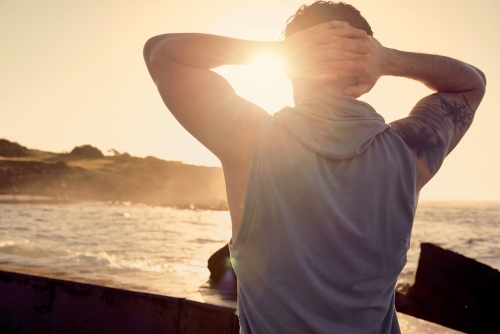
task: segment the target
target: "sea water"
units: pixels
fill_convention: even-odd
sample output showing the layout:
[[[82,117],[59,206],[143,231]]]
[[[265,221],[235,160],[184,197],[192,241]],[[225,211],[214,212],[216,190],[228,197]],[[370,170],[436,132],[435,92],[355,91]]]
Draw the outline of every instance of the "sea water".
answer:
[[[228,211],[189,210],[122,203],[82,202],[66,204],[0,204],[0,269],[21,271],[37,274],[194,299],[203,301],[203,288],[207,286],[209,275],[207,260],[214,252],[227,243],[231,236],[230,217]],[[399,283],[411,283],[417,267],[421,242],[431,242],[477,260],[495,268],[500,269],[500,202],[437,202],[423,201],[419,204],[414,225],[407,263],[400,277]]]

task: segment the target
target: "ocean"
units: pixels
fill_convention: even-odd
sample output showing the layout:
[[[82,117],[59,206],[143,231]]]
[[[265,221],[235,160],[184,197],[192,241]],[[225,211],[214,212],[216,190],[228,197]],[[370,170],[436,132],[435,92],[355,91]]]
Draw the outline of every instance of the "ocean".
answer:
[[[231,233],[230,217],[228,211],[189,210],[124,203],[85,202],[61,204],[0,204],[0,269],[12,270],[173,296],[208,302],[213,292],[207,282],[209,275],[207,259],[230,239]],[[417,267],[421,242],[430,242],[477,260],[500,270],[500,202],[475,202],[421,201],[416,214],[407,264],[401,274],[398,283],[403,284],[411,283]]]

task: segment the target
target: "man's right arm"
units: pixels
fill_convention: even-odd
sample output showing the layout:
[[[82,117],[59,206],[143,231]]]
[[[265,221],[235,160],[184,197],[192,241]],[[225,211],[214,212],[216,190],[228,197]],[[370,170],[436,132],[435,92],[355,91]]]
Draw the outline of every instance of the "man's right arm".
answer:
[[[476,111],[484,95],[486,82],[484,74],[475,67],[454,59],[442,56],[404,52],[383,47],[378,41],[368,35],[371,52],[366,57],[368,64],[367,69],[358,77],[359,82],[358,86],[347,88],[344,94],[357,97],[369,91],[381,75],[387,75],[404,77],[422,82],[435,93],[421,99],[410,112],[409,116],[391,123],[391,129],[400,136],[410,149],[414,157],[417,167],[417,188],[418,192],[433,177],[441,166],[446,156],[452,151],[462,138],[472,123]]]

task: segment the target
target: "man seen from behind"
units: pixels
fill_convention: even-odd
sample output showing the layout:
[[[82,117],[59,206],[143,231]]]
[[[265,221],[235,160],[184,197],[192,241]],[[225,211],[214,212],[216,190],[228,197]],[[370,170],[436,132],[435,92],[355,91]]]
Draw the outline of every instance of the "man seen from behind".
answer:
[[[153,37],[145,44],[144,55],[147,66],[165,104],[183,127],[217,156],[222,163],[232,224],[231,257],[238,280],[238,306],[241,333],[400,333],[394,305],[394,290],[397,278],[405,264],[412,226],[420,190],[437,172],[446,157],[460,141],[470,126],[485,91],[485,75],[475,67],[448,57],[406,52],[388,48],[375,39],[369,24],[354,7],[344,3],[318,1],[309,6],[302,6],[286,25],[284,42],[259,42],[202,34],[169,34]],[[287,73],[292,82],[295,107],[287,107],[271,116],[260,107],[238,96],[227,81],[211,69],[224,65],[246,64],[256,53],[270,50],[287,59]],[[369,105],[356,99],[369,91],[383,75],[398,76],[422,82],[435,93],[421,99],[406,116],[389,124]]]

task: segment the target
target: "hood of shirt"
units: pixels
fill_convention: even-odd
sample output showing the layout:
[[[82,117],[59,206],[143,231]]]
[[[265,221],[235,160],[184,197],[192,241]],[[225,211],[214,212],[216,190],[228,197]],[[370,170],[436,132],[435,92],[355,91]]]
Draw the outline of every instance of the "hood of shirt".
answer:
[[[323,92],[306,99],[294,107],[286,107],[274,114],[274,119],[285,128],[304,145],[327,158],[340,160],[349,159],[361,154],[369,147],[375,136],[389,128],[389,125],[385,123],[384,118],[380,115],[369,104],[351,98]]]

